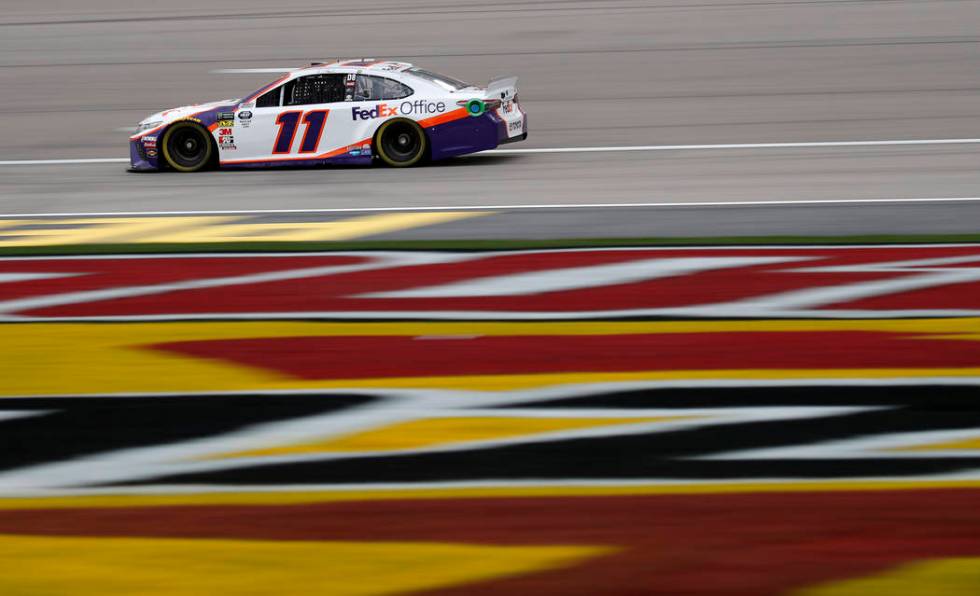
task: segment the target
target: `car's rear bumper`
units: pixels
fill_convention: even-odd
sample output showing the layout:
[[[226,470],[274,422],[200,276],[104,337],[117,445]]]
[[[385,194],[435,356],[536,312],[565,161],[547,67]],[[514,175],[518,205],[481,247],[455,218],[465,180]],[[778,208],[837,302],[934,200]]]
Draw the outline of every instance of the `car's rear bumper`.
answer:
[[[525,115],[518,128],[512,128],[515,122],[506,120],[493,111],[489,111],[479,116],[473,117],[468,116],[425,128],[431,144],[431,158],[437,160],[493,149],[501,144],[523,141],[527,136],[527,120]]]
[[[492,115],[497,123],[498,133],[498,144],[504,144],[518,142],[525,140],[528,133],[527,118],[526,114],[520,106],[515,103],[512,109],[509,113],[505,113],[498,111]]]

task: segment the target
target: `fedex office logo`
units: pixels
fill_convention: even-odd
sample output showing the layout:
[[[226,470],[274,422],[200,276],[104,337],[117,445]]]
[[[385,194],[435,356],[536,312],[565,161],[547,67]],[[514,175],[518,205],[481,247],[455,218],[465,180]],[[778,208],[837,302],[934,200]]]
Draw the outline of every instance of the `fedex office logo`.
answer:
[[[367,120],[381,117],[382,118],[399,115],[408,116],[426,116],[444,113],[447,108],[446,103],[442,101],[420,100],[402,102],[399,106],[390,106],[384,102],[371,109],[367,109],[356,107],[351,108],[353,120]]]
[[[366,120],[381,117],[386,117],[398,115],[398,111],[397,107],[392,106],[382,103],[369,110],[356,107],[352,108],[352,116],[354,120]]]

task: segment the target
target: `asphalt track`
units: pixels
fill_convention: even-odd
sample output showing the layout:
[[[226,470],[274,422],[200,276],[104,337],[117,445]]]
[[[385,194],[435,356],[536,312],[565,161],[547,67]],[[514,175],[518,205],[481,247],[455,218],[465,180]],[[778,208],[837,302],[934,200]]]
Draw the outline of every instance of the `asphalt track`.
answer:
[[[120,11],[104,0],[84,4],[7,0],[0,29],[0,161],[124,158],[128,126],[159,108],[240,95],[270,79],[270,74],[218,74],[221,69],[291,66],[334,56],[399,57],[476,82],[509,72],[521,76],[521,97],[530,116],[530,139],[514,149],[966,139],[979,138],[980,2],[973,0],[798,0],[540,1],[471,6],[446,1],[270,4],[247,0],[209,2],[206,9],[188,0]],[[5,214],[579,204],[775,202],[766,206],[701,206],[651,210],[610,208],[513,214],[413,232],[437,237],[558,236],[975,232],[980,204],[967,202],[798,206],[797,201],[980,197],[980,144],[955,144],[784,147],[480,155],[418,170],[336,169],[217,173],[189,176],[127,174],[120,163],[0,165],[0,212]]]

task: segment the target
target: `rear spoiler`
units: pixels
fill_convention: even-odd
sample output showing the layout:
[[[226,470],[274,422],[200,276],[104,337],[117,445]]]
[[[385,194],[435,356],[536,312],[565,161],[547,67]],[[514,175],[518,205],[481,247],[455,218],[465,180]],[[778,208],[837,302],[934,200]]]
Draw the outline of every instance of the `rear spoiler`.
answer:
[[[495,99],[505,101],[513,99],[517,93],[517,87],[518,77],[513,76],[511,77],[503,77],[494,79],[489,82],[487,87],[486,94],[486,99]]]

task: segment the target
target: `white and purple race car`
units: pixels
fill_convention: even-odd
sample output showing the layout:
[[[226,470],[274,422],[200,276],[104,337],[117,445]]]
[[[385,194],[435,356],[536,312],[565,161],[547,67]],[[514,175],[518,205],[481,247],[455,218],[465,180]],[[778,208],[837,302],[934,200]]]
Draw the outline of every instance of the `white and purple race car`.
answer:
[[[377,160],[394,167],[412,166],[424,160],[437,160],[494,148],[500,144],[524,140],[527,136],[527,119],[518,101],[516,77],[494,79],[485,89],[401,62],[362,59],[321,63],[288,72],[278,80],[239,100],[227,100],[172,109],[152,115],[141,122],[129,142],[132,171],[163,170],[193,172],[209,168],[251,168],[332,164],[369,164]]]

